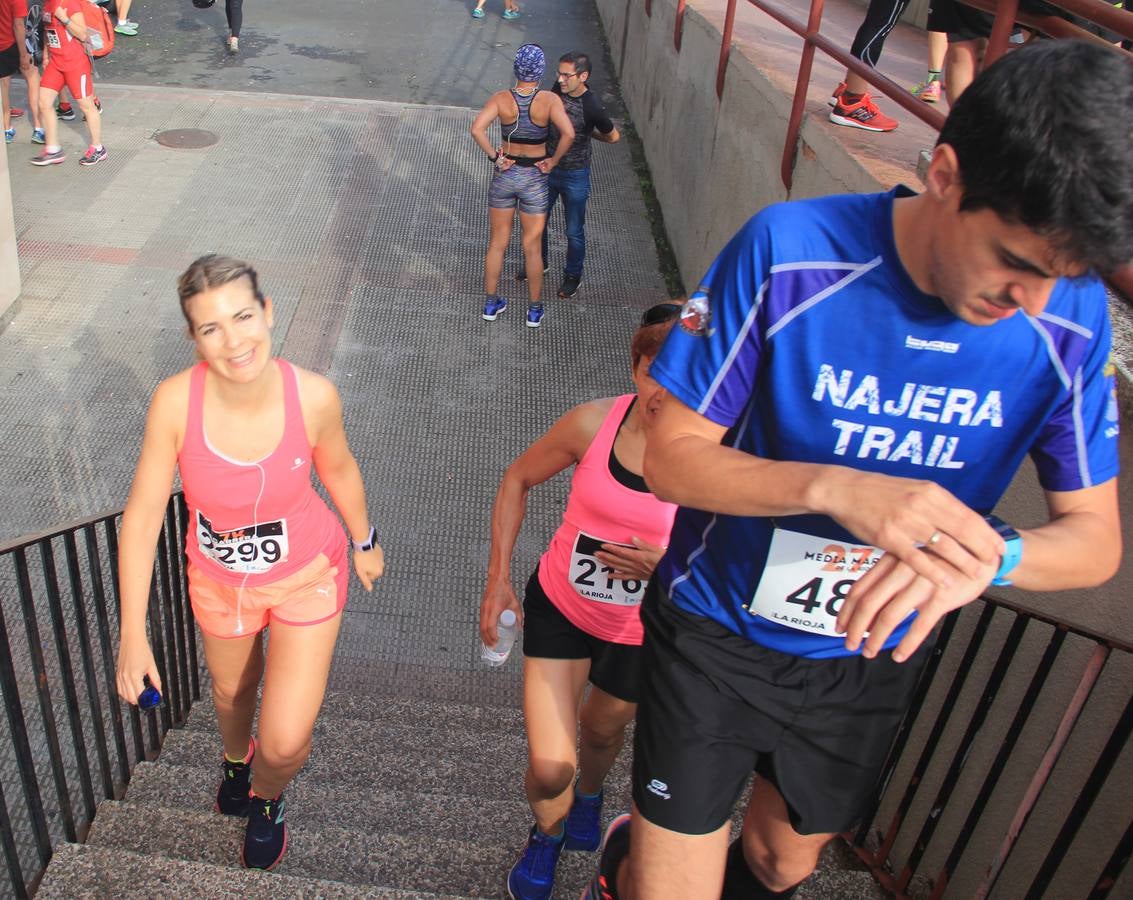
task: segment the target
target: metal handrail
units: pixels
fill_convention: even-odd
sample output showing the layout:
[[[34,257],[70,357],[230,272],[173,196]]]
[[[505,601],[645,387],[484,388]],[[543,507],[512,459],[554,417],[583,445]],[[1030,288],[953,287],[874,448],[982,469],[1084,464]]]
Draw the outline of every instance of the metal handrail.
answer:
[[[99,800],[120,798],[137,762],[155,757],[167,730],[184,722],[190,706],[200,695],[200,667],[181,557],[187,518],[183,495],[170,498],[159,540],[148,613],[149,632],[164,691],[162,706],[143,715],[132,705],[125,716],[116,690],[114,637],[119,619],[117,522],[121,512],[106,513],[0,545],[0,685],[10,740],[8,754],[18,773],[21,804],[14,803],[0,784],[0,844],[9,878],[9,894],[18,898],[31,895],[59,842],[84,840]],[[13,613],[24,622],[22,639],[7,627]]]

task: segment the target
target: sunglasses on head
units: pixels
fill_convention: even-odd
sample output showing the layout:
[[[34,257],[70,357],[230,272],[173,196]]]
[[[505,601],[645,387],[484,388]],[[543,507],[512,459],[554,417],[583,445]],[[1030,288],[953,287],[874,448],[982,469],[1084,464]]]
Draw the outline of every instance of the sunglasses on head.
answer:
[[[683,306],[676,302],[664,302],[655,305],[644,311],[641,321],[642,327],[664,323],[679,318]]]

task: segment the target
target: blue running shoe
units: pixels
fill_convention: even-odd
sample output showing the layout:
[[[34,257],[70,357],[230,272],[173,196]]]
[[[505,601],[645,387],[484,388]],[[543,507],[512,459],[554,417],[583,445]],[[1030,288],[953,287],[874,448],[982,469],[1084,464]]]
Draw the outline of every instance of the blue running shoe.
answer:
[[[621,863],[629,854],[631,817],[628,813],[615,818],[607,828],[603,842],[597,870],[593,879],[581,896],[579,900],[617,900],[617,876]]]
[[[243,763],[234,763],[224,756],[222,763],[222,779],[217,791],[215,810],[225,815],[243,817],[248,815],[251,774],[251,766],[255,753],[255,741],[250,739],[247,755]]]
[[[516,19],[520,17],[520,13],[518,9],[505,9],[502,14],[502,18],[507,20],[511,20]]]
[[[573,803],[565,822],[564,849],[572,851],[593,851],[598,849],[601,843],[601,813],[603,801],[602,791],[594,796],[582,795],[575,789]]]
[[[508,896],[515,900],[547,900],[552,896],[556,866],[563,847],[563,837],[556,839],[540,832],[536,826],[532,826],[528,841],[521,855],[508,874],[507,883]]]
[[[46,144],[45,136],[45,132],[43,128],[34,128],[31,140],[33,143],[40,144]]]
[[[544,314],[544,306],[541,304],[530,304],[527,309],[526,321],[526,325],[532,328],[536,328],[540,327]]]
[[[284,802],[282,794],[274,799],[264,799],[252,794],[249,799],[248,819],[242,851],[241,860],[246,868],[269,870],[275,867],[281,860],[286,850],[288,837],[286,825],[284,821]]]
[[[501,296],[497,296],[486,299],[482,314],[482,318],[487,321],[494,321],[507,307],[507,299]]]

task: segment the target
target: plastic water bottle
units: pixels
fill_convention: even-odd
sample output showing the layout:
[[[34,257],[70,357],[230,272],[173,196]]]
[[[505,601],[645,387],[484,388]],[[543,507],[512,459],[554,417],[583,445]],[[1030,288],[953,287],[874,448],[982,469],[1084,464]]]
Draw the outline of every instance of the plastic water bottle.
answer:
[[[510,653],[517,635],[517,618],[515,612],[509,609],[502,612],[499,617],[497,627],[498,637],[496,645],[492,647],[482,644],[481,656],[483,661],[490,666],[500,666],[506,661]]]

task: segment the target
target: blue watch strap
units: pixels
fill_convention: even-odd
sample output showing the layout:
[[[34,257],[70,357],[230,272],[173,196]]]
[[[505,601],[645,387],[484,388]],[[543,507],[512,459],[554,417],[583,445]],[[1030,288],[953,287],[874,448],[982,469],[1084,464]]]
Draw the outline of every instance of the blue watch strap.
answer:
[[[1005,550],[999,568],[990,584],[1000,586],[1011,586],[1013,582],[1006,577],[1020,562],[1022,555],[1022,538],[1015,529],[996,516],[988,515],[984,519],[1005,540]]]

